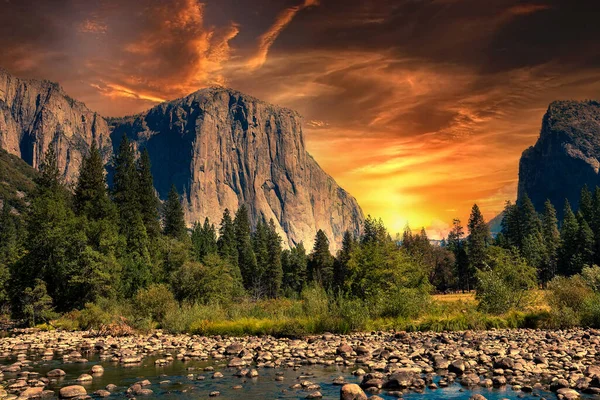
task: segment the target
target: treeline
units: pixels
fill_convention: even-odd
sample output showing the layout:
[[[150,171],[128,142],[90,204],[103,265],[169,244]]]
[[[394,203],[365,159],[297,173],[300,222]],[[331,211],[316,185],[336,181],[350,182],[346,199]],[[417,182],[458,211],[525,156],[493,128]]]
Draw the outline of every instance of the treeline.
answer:
[[[27,210],[19,215],[6,204],[0,214],[0,302],[4,313],[32,324],[48,320],[60,313],[83,308],[100,300],[111,299],[117,302],[137,298],[153,298],[152,293],[173,297],[181,304],[226,304],[242,298],[258,299],[299,296],[306,287],[317,287],[347,297],[383,300],[392,292],[409,288],[425,293],[429,291],[428,275],[418,262],[388,234],[380,220],[367,219],[362,237],[355,237],[347,232],[344,236],[343,247],[336,256],[331,254],[329,240],[323,231],[317,231],[313,248],[307,251],[302,243],[285,250],[273,221],[260,220],[252,227],[246,206],[242,205],[233,215],[226,209],[218,226],[207,219],[187,230],[180,196],[174,185],[163,205],[159,200],[154,189],[148,153],[143,150],[138,158],[131,143],[124,137],[112,161],[114,172],[112,189],[108,188],[101,154],[94,144],[82,162],[77,182],[69,189],[62,180],[53,147],[49,148],[36,179],[36,189],[27,197]]]

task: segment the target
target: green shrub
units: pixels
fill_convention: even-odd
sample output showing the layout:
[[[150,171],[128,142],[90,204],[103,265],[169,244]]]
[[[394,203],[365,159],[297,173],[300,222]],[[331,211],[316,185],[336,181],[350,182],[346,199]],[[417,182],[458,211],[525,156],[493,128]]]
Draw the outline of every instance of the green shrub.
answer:
[[[314,317],[319,316],[327,315],[329,307],[329,299],[327,294],[324,288],[318,285],[311,285],[303,289],[301,293],[301,298],[303,302],[303,310],[305,315],[309,315]]]
[[[476,297],[479,301],[479,310],[485,312],[493,314],[500,314],[505,313],[512,309],[521,309],[528,304],[530,290],[535,288],[537,284],[536,269],[528,265],[525,259],[515,252],[502,250],[503,251],[496,250],[488,255],[488,260],[489,266],[484,270],[477,271],[478,284],[477,288]]]
[[[140,320],[147,319],[155,321],[160,324],[169,313],[173,312],[177,309],[178,305],[172,293],[166,285],[162,284],[154,284],[145,289],[139,290],[134,299],[134,306],[138,315]],[[147,326],[144,322],[141,326]]]

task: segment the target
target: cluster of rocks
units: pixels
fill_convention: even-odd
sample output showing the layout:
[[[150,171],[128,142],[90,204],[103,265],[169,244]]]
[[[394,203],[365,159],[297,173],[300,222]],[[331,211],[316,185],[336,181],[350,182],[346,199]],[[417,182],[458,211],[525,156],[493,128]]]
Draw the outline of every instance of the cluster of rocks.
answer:
[[[176,360],[210,360],[229,370],[214,371],[214,367],[205,367],[204,372],[212,372],[212,379],[224,378],[224,372],[243,378],[257,378],[261,368],[291,368],[296,370],[309,365],[336,365],[345,367],[361,379],[360,385],[348,384],[342,375],[332,382],[341,386],[341,399],[375,398],[380,393],[401,397],[407,392],[422,392],[426,389],[435,390],[458,383],[466,388],[483,387],[488,388],[509,386],[513,392],[555,392],[560,399],[577,399],[581,393],[600,394],[600,363],[598,359],[600,339],[596,330],[575,329],[566,331],[509,330],[451,333],[410,333],[378,332],[343,335],[326,334],[299,339],[264,337],[234,338],[160,334],[119,337],[95,337],[85,332],[39,332],[0,339],[0,357],[14,361],[0,367],[3,381],[0,397],[36,398],[56,395],[54,391],[44,389],[53,381],[63,378],[66,373],[59,369],[50,371],[44,377],[33,371],[32,358],[61,359],[65,362],[86,363],[91,354],[97,353],[99,358],[126,366],[137,365],[146,357],[153,356],[157,365],[169,364]],[[60,398],[77,399],[88,396],[84,384],[103,372],[101,365],[95,365],[75,380],[79,385],[66,386],[57,391]],[[306,398],[321,398],[320,385],[310,380],[310,376],[300,376],[289,389],[303,391]],[[126,389],[125,394],[131,397],[151,394],[150,381],[143,380]],[[95,396],[106,397],[118,389],[110,384],[105,390],[95,392]],[[276,373],[276,380],[283,380],[283,374]],[[209,394],[214,397],[221,393],[215,391]],[[204,374],[193,379],[205,379]]]

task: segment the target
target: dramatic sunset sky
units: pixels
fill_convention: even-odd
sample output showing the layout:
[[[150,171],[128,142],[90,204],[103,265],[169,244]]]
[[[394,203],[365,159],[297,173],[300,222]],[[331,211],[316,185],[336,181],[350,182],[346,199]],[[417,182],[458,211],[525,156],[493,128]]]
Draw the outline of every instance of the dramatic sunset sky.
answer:
[[[69,94],[106,116],[131,114],[213,84],[225,85],[276,104],[298,110],[304,116],[304,132],[308,149],[325,170],[356,197],[366,213],[382,217],[392,232],[401,231],[407,220],[414,229],[425,225],[433,237],[444,231],[454,216],[466,220],[473,201],[478,203],[488,219],[499,213],[505,200],[515,198],[520,153],[535,142],[546,106],[555,99],[600,99],[600,4],[591,0],[361,0],[0,0],[0,66],[19,76],[57,80]]]

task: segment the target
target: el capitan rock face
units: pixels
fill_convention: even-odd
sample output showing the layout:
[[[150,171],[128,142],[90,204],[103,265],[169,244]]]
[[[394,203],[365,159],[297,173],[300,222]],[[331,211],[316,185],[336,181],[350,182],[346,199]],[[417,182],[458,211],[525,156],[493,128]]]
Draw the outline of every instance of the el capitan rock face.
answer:
[[[132,117],[104,119],[79,102],[68,97],[59,85],[51,82],[17,78],[0,69],[0,147],[18,156],[37,168],[51,142],[57,147],[59,165],[68,183],[76,180],[81,160],[95,139],[107,163],[125,133],[138,149],[147,148],[150,154],[156,189],[163,200],[166,196],[172,182],[183,195],[187,222],[203,221],[205,216],[218,225],[225,207],[234,212],[241,204],[247,205],[253,225],[260,218],[273,219],[286,245],[302,242],[310,249],[317,230],[322,228],[330,240],[332,249],[339,248],[344,230],[358,232],[364,219],[363,214],[355,199],[322,170],[305,149],[300,117],[296,112],[271,105],[235,91],[223,88],[203,89],[184,98],[163,103],[143,113]]]
[[[573,209],[577,209],[581,189],[586,185],[591,190],[600,185],[600,103],[595,101],[558,101],[551,103],[544,117],[540,136],[536,144],[523,152],[520,163],[518,193],[519,199],[528,194],[538,211],[543,210],[543,205],[547,198],[553,203],[557,210],[558,215],[562,217],[565,198],[569,200]]]
[[[56,146],[59,166],[68,182],[76,180],[83,153],[84,155],[94,139],[97,142],[105,160],[109,160],[111,148],[108,126],[104,118],[87,108],[84,104],[69,97],[58,84],[52,82],[18,78],[9,74],[0,67],[0,147],[10,153],[18,156],[37,169],[50,143]]]
[[[152,170],[156,186],[161,198],[165,198],[172,182],[184,196],[187,222],[202,221],[207,215],[213,223],[218,223],[225,208],[235,211],[242,203],[248,207],[253,225],[259,218],[272,219],[287,245],[302,242],[311,247],[317,229],[323,229],[335,248],[339,247],[344,230],[358,232],[363,221],[363,214],[355,199],[335,183],[306,151],[302,132],[300,116],[294,111],[274,106],[238,92],[223,88],[207,88],[183,98],[161,104],[137,116],[111,120],[113,145],[117,146],[124,133],[141,148],[148,148],[153,165]]]

